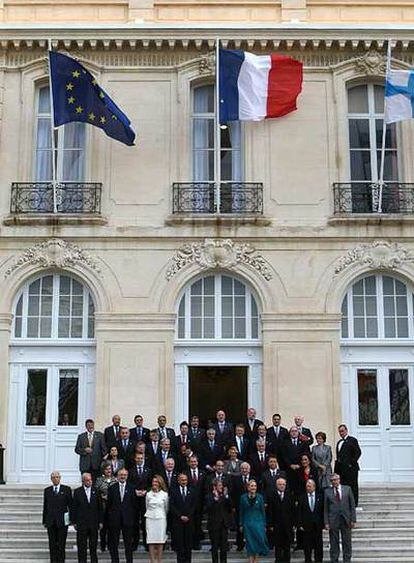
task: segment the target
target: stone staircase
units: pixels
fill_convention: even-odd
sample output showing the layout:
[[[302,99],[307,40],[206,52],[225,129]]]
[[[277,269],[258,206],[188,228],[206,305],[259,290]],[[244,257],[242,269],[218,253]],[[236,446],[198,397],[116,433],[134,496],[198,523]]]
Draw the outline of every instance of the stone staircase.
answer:
[[[357,513],[358,521],[353,537],[353,563],[414,563],[414,487],[399,485],[365,486],[361,492],[361,511]],[[0,486],[0,563],[48,563],[47,535],[41,524],[42,496],[42,488],[33,486]],[[70,528],[67,545],[67,561],[74,561],[77,557],[75,546],[75,532]],[[193,560],[202,563],[211,561],[207,540],[201,551],[193,553]],[[246,561],[246,555],[233,550],[229,554],[229,562]],[[174,552],[166,551],[164,560],[168,563],[176,560]],[[148,555],[144,552],[136,552],[135,560],[148,560]],[[303,561],[303,552],[295,552],[292,556],[292,561]],[[328,537],[326,533],[325,538],[325,560],[329,561],[328,550]],[[99,554],[99,560],[110,561],[108,553]],[[263,558],[266,562],[274,561],[273,557]]]

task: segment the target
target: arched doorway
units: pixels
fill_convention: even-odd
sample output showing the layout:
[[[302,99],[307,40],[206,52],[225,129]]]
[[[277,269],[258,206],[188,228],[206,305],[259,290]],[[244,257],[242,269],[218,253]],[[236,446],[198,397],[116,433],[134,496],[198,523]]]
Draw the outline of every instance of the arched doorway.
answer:
[[[262,355],[260,317],[257,300],[253,291],[241,280],[226,274],[216,273],[200,277],[187,286],[181,296],[178,307],[175,350],[175,418],[176,424],[194,414],[199,415],[204,423],[213,416],[217,409],[225,409],[229,419],[235,422],[244,421],[247,405],[256,408],[258,415],[262,413]]]
[[[10,390],[8,440],[8,481],[26,483],[46,482],[52,469],[60,470],[66,481],[78,480],[78,460],[74,450],[77,435],[83,427],[85,418],[94,416],[95,377],[94,300],[89,290],[79,279],[63,273],[49,273],[27,282],[16,296],[10,346]]]
[[[341,351],[343,412],[354,433],[360,441],[363,454],[361,460],[361,478],[366,481],[410,481],[414,475],[414,353],[413,290],[404,281],[387,274],[370,274],[356,280],[347,292],[342,305],[342,330]]]

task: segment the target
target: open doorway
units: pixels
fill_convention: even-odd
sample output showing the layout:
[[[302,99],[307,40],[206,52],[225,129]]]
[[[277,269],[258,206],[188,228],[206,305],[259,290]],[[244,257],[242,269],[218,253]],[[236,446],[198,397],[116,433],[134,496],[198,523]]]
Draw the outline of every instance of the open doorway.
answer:
[[[227,420],[236,423],[244,421],[246,415],[247,405],[247,392],[248,370],[248,366],[190,366],[189,371],[189,415],[197,414],[200,418],[200,423],[204,428],[208,426],[208,420],[215,420],[215,414],[218,410],[222,409],[226,412]]]

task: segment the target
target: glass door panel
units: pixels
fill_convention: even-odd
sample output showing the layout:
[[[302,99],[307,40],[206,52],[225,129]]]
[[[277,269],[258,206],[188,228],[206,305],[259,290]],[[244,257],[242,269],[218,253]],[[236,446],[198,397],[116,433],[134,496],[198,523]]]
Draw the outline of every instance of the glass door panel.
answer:
[[[377,375],[377,369],[358,369],[357,372],[358,400],[358,421],[360,426],[378,426],[379,422],[378,388]]]
[[[59,371],[58,407],[58,426],[78,426],[78,412],[79,390],[79,370],[70,368],[60,368]]]
[[[391,426],[403,425],[406,426],[411,424],[410,407],[409,373],[408,369],[389,369],[388,373],[389,383],[389,397],[390,419]]]
[[[47,391],[47,384],[48,374],[47,369],[28,369],[27,374],[26,412],[26,426],[39,426],[44,427],[46,423]]]

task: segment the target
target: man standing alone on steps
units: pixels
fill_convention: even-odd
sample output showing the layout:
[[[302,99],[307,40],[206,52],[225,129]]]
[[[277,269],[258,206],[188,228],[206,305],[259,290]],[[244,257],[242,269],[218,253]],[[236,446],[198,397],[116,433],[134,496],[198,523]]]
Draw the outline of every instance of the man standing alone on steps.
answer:
[[[53,563],[64,563],[65,559],[65,549],[69,522],[69,518],[72,502],[72,495],[71,488],[60,483],[61,477],[59,471],[53,471],[51,474],[52,485],[44,488],[43,505],[43,515],[42,522],[48,533],[50,562]]]
[[[340,540],[339,536],[341,535],[343,558],[344,563],[350,563],[352,554],[352,528],[354,528],[356,523],[356,516],[355,503],[352,490],[349,486],[341,484],[340,477],[338,474],[332,474],[331,479],[332,487],[325,489],[324,510],[324,519],[325,529],[329,530],[330,548],[330,563],[338,563],[340,551]]]

